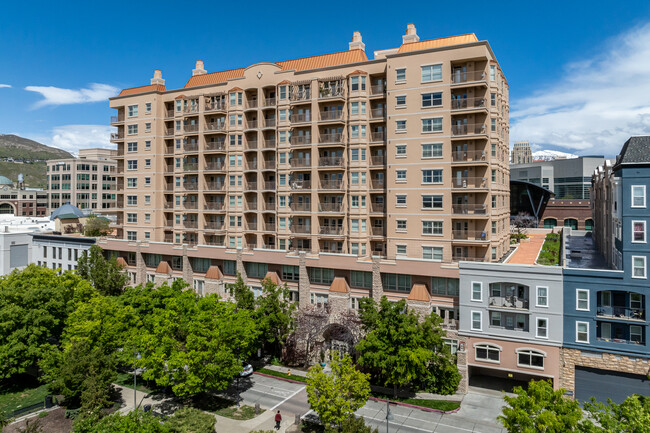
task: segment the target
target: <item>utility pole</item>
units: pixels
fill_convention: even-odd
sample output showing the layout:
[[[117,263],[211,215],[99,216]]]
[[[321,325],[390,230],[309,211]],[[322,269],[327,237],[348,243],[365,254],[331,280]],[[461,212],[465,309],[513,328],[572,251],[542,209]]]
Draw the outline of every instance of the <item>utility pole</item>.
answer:
[[[387,404],[386,425],[386,433],[389,433],[389,421],[392,420],[393,420],[393,416],[390,410],[389,404],[389,400],[387,398],[386,402]]]

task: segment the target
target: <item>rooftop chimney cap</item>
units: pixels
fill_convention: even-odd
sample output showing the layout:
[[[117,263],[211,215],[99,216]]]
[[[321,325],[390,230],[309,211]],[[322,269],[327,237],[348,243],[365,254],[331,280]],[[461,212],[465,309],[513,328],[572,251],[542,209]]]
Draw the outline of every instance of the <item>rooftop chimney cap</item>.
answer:
[[[362,41],[362,37],[360,32],[358,31],[354,31],[353,33],[353,37],[351,42],[349,42],[349,50],[360,49],[365,51],[365,45]]]
[[[202,60],[197,60],[196,63],[195,69],[193,69],[192,74],[193,76],[206,74],[208,72],[204,69],[204,65]]]
[[[405,35],[402,36],[403,42],[403,44],[413,43],[414,42],[418,42],[420,39],[416,32],[416,28],[414,24],[412,23],[408,23]]]
[[[162,73],[160,69],[155,69],[153,78],[151,80],[151,84],[154,85],[164,85],[165,81],[162,77]]]

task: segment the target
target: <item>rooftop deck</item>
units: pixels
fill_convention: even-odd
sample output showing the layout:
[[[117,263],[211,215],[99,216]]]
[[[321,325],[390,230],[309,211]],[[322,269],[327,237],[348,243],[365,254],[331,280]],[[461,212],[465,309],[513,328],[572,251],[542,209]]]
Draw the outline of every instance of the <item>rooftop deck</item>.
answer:
[[[509,264],[520,264],[531,265],[535,264],[541,248],[544,242],[546,234],[540,233],[528,233],[529,241],[521,242],[516,250],[508,261]]]
[[[566,237],[566,264],[567,268],[592,269],[609,269],[605,260],[596,247],[590,232],[577,230],[571,230],[571,235]]]

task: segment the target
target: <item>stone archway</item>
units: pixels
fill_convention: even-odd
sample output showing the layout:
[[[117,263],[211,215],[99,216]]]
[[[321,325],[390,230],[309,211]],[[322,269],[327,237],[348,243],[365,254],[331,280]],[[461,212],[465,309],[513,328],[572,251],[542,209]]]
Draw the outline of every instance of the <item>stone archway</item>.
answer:
[[[16,210],[13,204],[5,202],[4,203],[0,203],[0,214],[12,214],[16,215]]]
[[[340,355],[348,354],[353,357],[355,352],[355,347],[356,341],[353,332],[347,327],[338,323],[333,323],[326,326],[322,334],[324,341],[323,349],[324,349],[326,358],[331,360],[331,353],[334,351],[338,351]]]

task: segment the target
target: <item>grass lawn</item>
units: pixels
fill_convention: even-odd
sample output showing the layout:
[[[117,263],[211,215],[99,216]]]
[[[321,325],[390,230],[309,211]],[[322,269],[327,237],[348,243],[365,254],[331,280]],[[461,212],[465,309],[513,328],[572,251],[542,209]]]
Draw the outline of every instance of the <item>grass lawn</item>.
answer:
[[[537,263],[541,265],[558,265],[560,256],[560,233],[549,233],[546,237],[541,250],[538,258]]]
[[[245,405],[241,405],[238,409],[233,401],[222,397],[207,393],[201,393],[192,397],[189,402],[192,407],[236,420],[246,420],[254,418],[256,415],[253,407]]]
[[[245,405],[243,405],[238,408],[236,406],[220,409],[213,412],[217,415],[222,416],[237,420],[248,420],[254,418],[256,415],[253,407]]]
[[[133,375],[128,373],[118,373],[117,378],[114,383],[126,387],[133,389]],[[136,389],[141,392],[148,393],[152,391],[149,387],[145,385],[145,381],[138,377],[136,384]]]
[[[0,383],[0,412],[10,416],[14,410],[29,406],[38,403],[43,403],[45,398],[49,393],[46,385],[41,385],[37,382],[30,380],[16,380],[10,383]]]
[[[305,383],[306,383],[306,378],[303,376],[293,375],[289,375],[285,373],[272,370],[264,368],[263,368],[256,370],[261,373],[270,375],[281,378],[290,379],[298,382]]]

